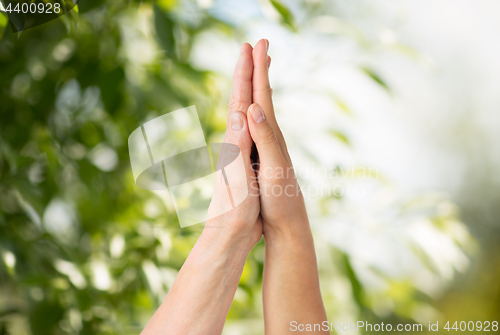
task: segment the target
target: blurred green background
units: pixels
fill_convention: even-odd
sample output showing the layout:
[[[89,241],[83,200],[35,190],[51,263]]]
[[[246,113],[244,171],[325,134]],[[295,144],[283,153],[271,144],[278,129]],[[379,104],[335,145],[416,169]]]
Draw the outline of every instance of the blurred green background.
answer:
[[[410,77],[411,87],[426,86],[417,80],[423,70],[432,72],[439,62],[425,53],[427,45],[417,38],[397,38],[404,33],[405,22],[416,20],[427,26],[422,17],[400,15],[399,3],[357,1],[217,1],[171,0],[147,1],[82,0],[72,12],[46,24],[15,34],[11,32],[5,13],[0,13],[0,262],[0,334],[139,334],[163,299],[202,229],[200,225],[180,229],[170,195],[136,188],[131,170],[127,145],[128,135],[143,123],[162,114],[195,104],[208,142],[218,142],[224,135],[232,72],[241,43],[265,37],[271,41],[271,74],[278,116],[296,164],[304,188],[316,240],[323,295],[330,322],[417,323],[456,321],[496,321],[500,315],[500,272],[498,216],[495,165],[489,153],[476,150],[494,144],[494,137],[478,142],[476,135],[487,128],[483,123],[467,133],[468,122],[454,124],[459,137],[448,123],[431,114],[432,126],[406,118],[420,141],[453,153],[461,153],[463,162],[475,161],[480,170],[464,165],[468,184],[429,182],[423,188],[406,187],[405,180],[420,184],[419,175],[447,176],[451,168],[442,165],[448,156],[439,161],[401,140],[408,156],[394,155],[389,166],[372,159],[367,152],[387,160],[380,148],[398,149],[383,145],[369,129],[391,134],[388,144],[401,141],[392,130],[401,125],[379,121],[401,118],[401,114],[384,114],[387,105],[413,104],[400,80]],[[263,334],[261,291],[264,245],[262,240],[249,256],[225,327],[224,334]],[[313,192],[314,185],[361,189],[362,196],[345,192]],[[320,179],[310,171],[325,168],[338,174],[334,178]],[[401,176],[394,172],[414,165],[420,169]],[[458,118],[471,120],[471,113],[454,114]],[[356,174],[369,166],[376,174]],[[429,75],[426,80],[439,83],[441,77]],[[455,101],[464,91],[454,91],[450,95]],[[491,125],[497,122],[490,114],[485,114]],[[454,107],[438,105],[454,112]]]

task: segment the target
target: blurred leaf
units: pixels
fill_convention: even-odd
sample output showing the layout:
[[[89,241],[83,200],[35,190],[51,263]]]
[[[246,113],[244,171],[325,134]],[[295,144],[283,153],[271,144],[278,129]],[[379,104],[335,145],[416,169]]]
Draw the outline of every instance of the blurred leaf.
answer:
[[[283,23],[293,30],[294,31],[296,31],[295,19],[292,13],[281,1],[277,0],[270,0],[270,1],[272,5],[277,11],[280,15]]]
[[[58,323],[62,318],[64,313],[64,309],[58,304],[54,302],[42,302],[33,304],[30,315],[30,326],[33,334],[48,335],[52,334],[57,333]]]
[[[101,71],[98,79],[97,83],[101,92],[102,99],[106,109],[108,111],[112,114],[121,107],[124,98],[121,93],[123,91],[120,89],[116,89],[125,85],[124,81],[125,77],[124,69],[122,67],[118,67],[111,71],[107,72]]]
[[[22,310],[15,308],[7,308],[9,309],[1,310],[0,311],[0,319],[6,316],[18,313],[22,312],[20,311]],[[2,334],[1,332],[0,334]]]
[[[334,103],[339,107],[341,111],[348,115],[352,115],[352,111],[342,98],[340,98],[337,94],[333,93],[325,93],[329,96],[330,96]]]
[[[153,5],[156,33],[158,37],[160,44],[167,53],[168,56],[173,59],[176,59],[176,49],[175,45],[176,41],[174,35],[174,30],[175,24],[167,12],[162,11],[157,5]]]
[[[361,70],[366,74],[379,85],[383,87],[387,92],[391,93],[391,90],[385,81],[376,73],[371,69],[370,68],[362,67]]]
[[[346,274],[352,286],[352,290],[354,298],[357,304],[360,308],[364,309],[365,303],[365,294],[364,290],[353,269],[349,258],[347,254],[343,254],[343,261]]]
[[[336,98],[337,105],[339,106],[341,110],[347,114],[352,114],[350,109],[344,102],[338,98]]]
[[[83,13],[89,12],[90,11],[105,3],[105,1],[103,0],[80,0],[78,4],[78,12]]]
[[[343,133],[337,130],[329,130],[328,133],[329,134],[333,137],[339,140],[343,143],[349,146],[351,145],[349,140],[347,136]]]
[[[177,0],[157,0],[156,2],[159,7],[165,11],[169,11],[176,7],[177,3]]]
[[[4,29],[7,27],[8,23],[8,18],[6,14],[2,12],[0,12],[0,36],[2,36],[4,32]]]

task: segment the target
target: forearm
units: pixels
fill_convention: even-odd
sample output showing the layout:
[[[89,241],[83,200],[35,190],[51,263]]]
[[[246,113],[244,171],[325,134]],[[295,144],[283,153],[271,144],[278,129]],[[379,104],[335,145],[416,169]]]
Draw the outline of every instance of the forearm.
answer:
[[[224,324],[240,278],[246,258],[251,247],[247,245],[247,241],[236,241],[220,233],[216,235],[211,231],[202,234],[183,266],[166,298],[145,329],[142,334],[147,335],[166,334],[170,335],[181,334],[220,334]]]
[[[308,222],[302,222],[293,230],[265,231],[265,238],[266,244],[263,283],[263,298],[266,335],[290,334],[290,322],[295,321],[299,324],[320,324],[327,319],[320,291],[317,263],[312,234]]]

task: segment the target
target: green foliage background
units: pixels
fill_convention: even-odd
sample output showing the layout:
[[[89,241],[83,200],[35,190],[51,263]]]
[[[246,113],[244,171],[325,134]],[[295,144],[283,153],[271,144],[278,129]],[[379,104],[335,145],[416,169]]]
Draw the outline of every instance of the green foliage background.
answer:
[[[11,33],[5,14],[0,15],[0,198],[0,334],[136,334],[141,331],[160,303],[200,233],[201,227],[179,228],[175,211],[160,195],[135,187],[130,167],[127,144],[128,135],[140,125],[156,116],[187,106],[196,105],[208,143],[224,134],[228,84],[215,73],[197,70],[189,62],[194,39],[202,32],[215,29],[237,39],[244,35],[237,26],[220,21],[193,1],[158,0],[154,1],[82,0],[76,9],[61,18],[18,34]],[[411,322],[411,309],[420,301],[430,301],[405,282],[395,282],[389,293],[396,303],[395,312],[383,319],[373,313],[373,300],[380,297],[368,295],[358,279],[347,255],[328,246],[328,260],[336,266],[321,269],[326,287],[332,278],[344,278],[348,284],[350,301],[357,307],[357,315],[369,320],[391,322]],[[252,252],[247,262],[236,297],[229,314],[229,322],[239,326],[240,333],[258,333],[262,322],[260,300],[263,254],[262,241]],[[131,64],[126,56],[130,35],[128,28],[152,39],[159,51],[152,61],[142,64]],[[282,1],[269,1],[278,14],[282,26],[294,32],[301,28],[290,10]],[[390,93],[390,88],[378,74],[363,66],[362,71],[378,85]],[[326,288],[324,295],[329,312],[344,308]],[[111,161],[101,162],[92,159],[100,149],[114,157]],[[445,227],[454,215],[433,219],[436,226]],[[152,32],[141,25],[140,17],[154,22]],[[331,134],[348,145],[350,140],[339,131]],[[127,52],[144,57],[140,44]],[[312,13],[320,14],[322,9],[314,3],[307,8]],[[323,199],[326,207],[332,199]],[[357,41],[366,48],[366,41]],[[187,10],[189,19],[183,17]],[[347,112],[348,107],[339,102]]]
[[[194,70],[187,61],[191,38],[207,26],[218,25],[227,29],[223,24],[206,15],[197,26],[185,27],[170,16],[168,1],[161,8],[156,4],[131,1],[82,1],[76,12],[18,35],[11,33],[2,13],[3,38],[0,45],[0,116],[0,248],[14,253],[16,261],[15,269],[9,269],[2,263],[0,269],[0,333],[15,334],[103,333],[116,334],[139,333],[162,299],[153,293],[143,270],[145,262],[154,261],[160,269],[178,270],[187,256],[199,233],[199,228],[179,230],[175,212],[166,208],[151,192],[138,189],[134,183],[130,167],[127,144],[128,135],[147,118],[185,106],[197,105],[207,138],[213,133],[225,131],[225,120],[213,115],[219,101],[209,90],[211,74]],[[118,53],[123,41],[117,18],[124,14],[140,11],[142,7],[153,7],[158,40],[164,51],[164,56],[144,73],[151,88],[145,91],[126,80],[124,60]],[[73,225],[60,234],[49,234],[42,224],[44,211],[53,199],[64,199],[74,217]],[[105,143],[117,153],[119,163],[111,172],[102,171],[87,160],[84,154],[100,143]],[[113,284],[108,290],[98,290],[92,284],[92,261],[100,260],[108,265]],[[65,260],[74,264],[86,279],[79,287],[55,267],[56,260]],[[114,258],[110,253],[110,244],[113,237],[125,240],[124,252]],[[161,210],[153,218],[145,215],[144,206],[149,202]],[[167,242],[161,243],[155,224],[168,232]],[[67,83],[71,88],[69,97],[58,100],[58,95]],[[174,36],[174,31],[182,31],[189,38],[181,44]],[[61,58],[54,52],[58,47],[67,53]],[[156,255],[162,252],[169,255],[159,260]],[[241,316],[236,308],[232,315]]]

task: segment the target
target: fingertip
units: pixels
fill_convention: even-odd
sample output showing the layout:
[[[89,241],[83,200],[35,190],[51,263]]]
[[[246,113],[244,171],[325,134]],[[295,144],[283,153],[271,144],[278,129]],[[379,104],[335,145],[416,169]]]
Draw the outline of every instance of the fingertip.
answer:
[[[240,66],[245,66],[249,65],[246,63],[252,63],[252,67],[253,65],[253,59],[252,55],[253,49],[251,45],[247,43],[245,43],[241,45],[239,58],[237,63],[237,67]]]
[[[252,79],[254,66],[253,65],[252,48],[250,44],[244,43],[241,47],[240,55],[234,69],[233,76],[233,83],[231,96],[231,100],[229,104],[229,113],[240,109],[246,110],[251,103],[252,93]]]
[[[269,41],[266,39],[261,39],[256,43],[255,47],[257,48],[258,46],[262,47],[267,53],[269,46]]]
[[[253,60],[252,53],[253,49],[251,45],[247,43],[243,43],[240,49],[240,54],[235,68],[249,66],[253,66]]]
[[[243,43],[240,48],[240,54],[247,53],[251,53],[253,51],[253,47],[248,43]]]
[[[264,39],[262,39],[258,41],[253,49],[252,56],[253,54],[254,61],[256,64],[261,62],[267,65],[267,61],[268,57],[267,53],[269,44],[268,40]]]
[[[263,110],[259,104],[255,103],[250,106],[247,115],[249,128],[251,137],[256,146],[260,162],[266,162],[272,166],[283,166],[280,146],[277,138],[277,134],[267,119]]]

